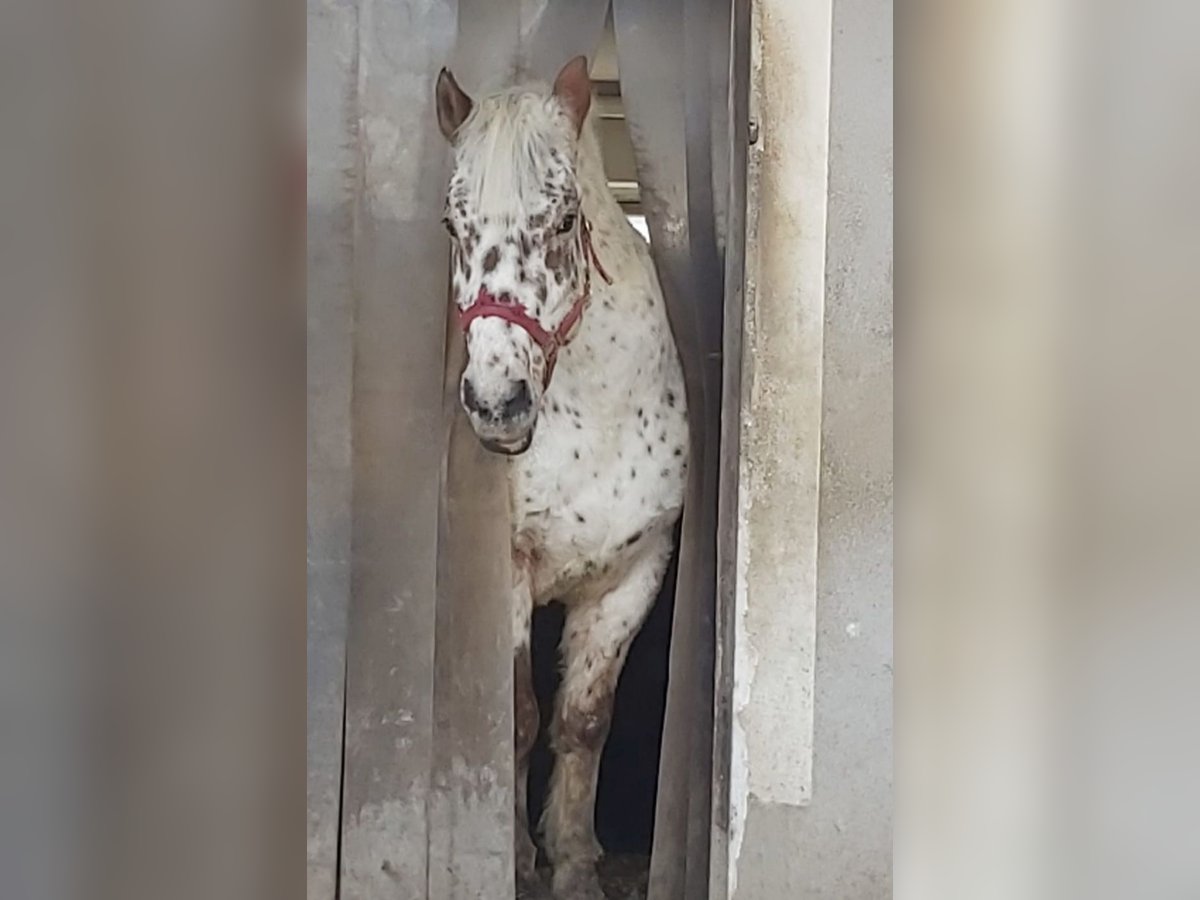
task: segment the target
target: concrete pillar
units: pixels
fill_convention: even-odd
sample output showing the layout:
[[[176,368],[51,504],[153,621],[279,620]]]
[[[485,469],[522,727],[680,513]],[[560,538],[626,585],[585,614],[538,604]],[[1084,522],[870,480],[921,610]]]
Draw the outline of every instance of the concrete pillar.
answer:
[[[761,0],[757,2],[752,116],[760,126],[751,161],[739,539],[729,896],[741,900],[824,897],[852,900],[891,897],[891,543],[892,539],[891,294],[891,4],[885,0],[836,0],[806,4]]]

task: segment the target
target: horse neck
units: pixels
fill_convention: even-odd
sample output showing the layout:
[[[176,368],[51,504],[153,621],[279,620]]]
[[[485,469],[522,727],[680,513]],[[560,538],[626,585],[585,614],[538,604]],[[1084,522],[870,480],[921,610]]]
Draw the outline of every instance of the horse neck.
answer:
[[[623,338],[612,352],[607,344],[592,343],[600,352],[567,354],[560,363],[551,387],[573,395],[580,404],[593,403],[611,410],[627,405],[642,388],[650,389],[650,379],[632,377],[641,365],[649,366],[669,335],[667,327],[656,329],[631,328],[634,319],[630,306],[644,303],[647,275],[642,259],[641,238],[634,232],[609,188],[598,141],[589,117],[581,134],[579,155],[577,159],[577,179],[580,187],[582,212],[592,225],[594,245],[599,245],[598,255],[613,284],[607,285],[593,267],[591,286],[593,298],[582,320],[582,329],[601,334],[622,333]]]
[[[595,231],[619,235],[626,226],[624,214],[609,189],[598,138],[593,123],[596,117],[590,114],[581,130],[577,163],[577,178],[580,187],[582,212],[591,223]]]

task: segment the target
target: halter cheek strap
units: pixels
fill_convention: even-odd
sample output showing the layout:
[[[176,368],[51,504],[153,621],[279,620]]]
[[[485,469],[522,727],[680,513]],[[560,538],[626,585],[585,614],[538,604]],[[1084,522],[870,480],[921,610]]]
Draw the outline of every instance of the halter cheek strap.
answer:
[[[580,213],[579,240],[584,269],[584,289],[554,330],[545,329],[516,298],[506,294],[495,295],[483,287],[469,306],[459,311],[459,326],[465,333],[472,322],[479,318],[491,317],[500,318],[521,328],[540,346],[545,359],[543,389],[548,387],[559,352],[573,337],[590,297],[591,271],[593,266],[608,285],[613,281],[599,261],[592,244],[590,223]]]

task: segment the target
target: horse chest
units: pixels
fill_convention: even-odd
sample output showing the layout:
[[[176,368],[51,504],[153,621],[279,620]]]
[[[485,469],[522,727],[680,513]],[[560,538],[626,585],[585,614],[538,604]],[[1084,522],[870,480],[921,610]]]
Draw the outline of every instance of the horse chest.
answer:
[[[674,526],[682,506],[687,464],[687,426],[682,374],[647,248],[624,223],[620,232],[598,228],[593,238],[615,284],[597,287],[578,334],[564,352],[543,401],[532,443],[510,466],[514,549],[532,563],[535,599],[541,602],[603,591],[625,571],[643,537]]]
[[[514,546],[535,561],[535,593],[560,597],[585,582],[604,583],[605,576],[619,573],[624,560],[636,550],[637,540],[655,530],[672,528],[681,507],[686,473],[686,420],[681,411],[650,398],[619,420],[591,414],[575,407],[550,409],[529,451],[513,464],[510,474],[514,519]]]

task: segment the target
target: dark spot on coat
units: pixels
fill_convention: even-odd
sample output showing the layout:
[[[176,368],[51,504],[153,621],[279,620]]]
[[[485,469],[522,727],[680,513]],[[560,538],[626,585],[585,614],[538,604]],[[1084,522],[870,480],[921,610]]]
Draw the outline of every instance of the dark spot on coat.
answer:
[[[676,447],[673,452],[674,456],[678,457],[682,455],[682,447]]]
[[[573,451],[574,459],[579,460],[580,458],[580,453],[578,449],[577,449]]]
[[[575,516],[578,523],[585,523],[586,521],[585,517],[576,511]]]
[[[676,401],[674,393],[671,391],[666,392],[666,401],[669,407],[674,407]]]
[[[492,247],[485,256],[483,262],[483,268],[486,273],[492,272],[498,264],[499,260],[499,251],[497,247]]]
[[[473,223],[468,223],[465,230],[462,240],[463,250],[468,256],[472,254],[479,240],[480,236],[479,232]]]

